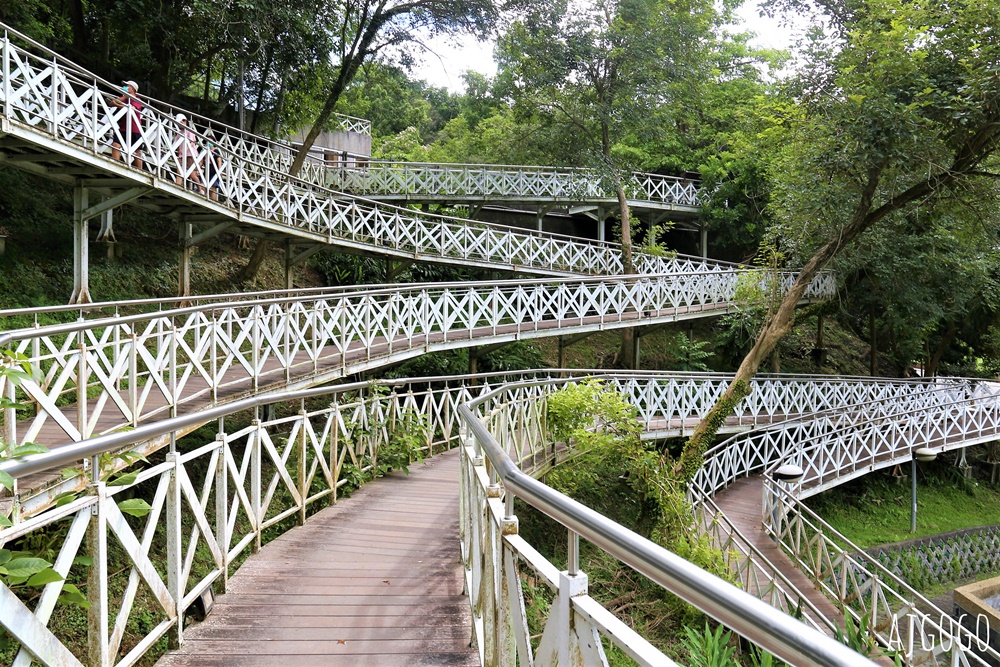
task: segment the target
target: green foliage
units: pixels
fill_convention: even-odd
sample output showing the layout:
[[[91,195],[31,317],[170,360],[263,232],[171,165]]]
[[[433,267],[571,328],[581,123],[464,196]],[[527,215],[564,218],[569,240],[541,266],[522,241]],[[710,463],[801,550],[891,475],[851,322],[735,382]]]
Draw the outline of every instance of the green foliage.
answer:
[[[918,482],[918,533],[910,535],[910,480],[882,475],[869,475],[810,498],[807,504],[846,537],[863,548],[978,526],[1000,524],[1000,492],[991,485],[954,474],[955,464],[947,460],[920,464]]]
[[[693,515],[685,497],[685,485],[668,453],[646,445],[641,440],[636,408],[619,392],[607,388],[595,379],[568,385],[547,397],[546,421],[551,439],[574,444],[575,449],[585,453],[579,458],[562,464],[549,474],[547,483],[592,506],[604,507],[608,498],[615,498],[617,506],[610,511],[617,515],[632,506],[633,526],[654,541],[684,558],[724,578],[731,576],[720,552],[711,545],[707,538],[692,528]],[[701,614],[687,605],[677,601],[671,604],[672,613],[680,623],[692,622]],[[637,500],[623,502],[617,484],[624,479]]]
[[[901,652],[883,648],[875,640],[876,635],[871,620],[870,613],[866,612],[856,621],[851,615],[845,615],[845,623],[844,628],[837,627],[835,637],[839,641],[858,653],[870,658],[890,658],[896,667],[903,667],[903,656]]]
[[[736,662],[736,647],[732,645],[732,633],[725,629],[721,624],[713,631],[706,621],[703,631],[698,631],[691,627],[685,627],[685,636],[682,641],[689,653],[689,667],[728,667]]]

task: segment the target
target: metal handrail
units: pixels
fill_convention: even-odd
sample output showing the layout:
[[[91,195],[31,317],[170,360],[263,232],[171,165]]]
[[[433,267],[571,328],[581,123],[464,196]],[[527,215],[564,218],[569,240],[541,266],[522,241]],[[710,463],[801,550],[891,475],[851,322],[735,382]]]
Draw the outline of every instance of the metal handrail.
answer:
[[[56,467],[62,467],[87,457],[106,453],[199,423],[204,423],[244,410],[266,405],[379,386],[390,387],[470,380],[485,381],[495,378],[511,378],[547,374],[546,378],[509,383],[475,401],[472,405],[477,406],[484,401],[512,388],[522,388],[557,383],[565,383],[603,376],[664,379],[685,378],[726,378],[732,375],[716,373],[657,371],[624,372],[607,369],[571,369],[577,376],[568,378],[552,378],[562,369],[542,368],[517,371],[499,371],[483,373],[384,379],[373,382],[354,382],[241,399],[186,415],[168,418],[121,432],[107,434],[60,447],[47,453],[0,461],[0,469],[15,478]],[[820,381],[835,380],[838,376],[800,376],[793,377]],[[778,378],[787,374],[761,374],[761,378]],[[888,379],[892,382],[915,382],[911,380]]]
[[[876,664],[837,641],[790,617],[733,585],[705,571],[658,545],[521,472],[480,421],[473,408],[513,387],[509,385],[458,407],[459,414],[490,461],[504,487],[526,502],[728,627],[782,659],[795,664],[845,667]],[[527,386],[532,383],[518,383],[512,386]]]

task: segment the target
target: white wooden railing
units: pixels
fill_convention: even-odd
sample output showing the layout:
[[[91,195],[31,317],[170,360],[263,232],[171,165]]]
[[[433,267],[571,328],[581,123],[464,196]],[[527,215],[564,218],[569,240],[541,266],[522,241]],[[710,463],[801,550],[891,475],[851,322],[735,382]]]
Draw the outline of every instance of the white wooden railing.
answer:
[[[325,163],[310,159],[298,180],[287,175],[292,155],[289,147],[192,115],[197,140],[191,160],[179,155],[183,140],[174,117],[181,110],[145,97],[140,134],[133,136],[131,123],[119,124],[130,110],[111,103],[122,94],[120,88],[71,63],[7,27],[0,44],[0,130],[36,148],[39,161],[52,160],[54,155],[95,168],[95,172],[108,171],[193,203],[238,222],[279,230],[313,242],[381,252],[392,256],[508,269],[546,274],[620,275],[622,250],[616,245],[421,213],[352,197],[321,186],[329,180]],[[638,253],[634,262],[639,273],[659,273],[720,267],[724,264],[695,258],[654,256]],[[203,186],[211,181],[207,168],[212,149],[221,165],[217,193],[208,192]],[[30,169],[33,156],[25,152],[12,163]],[[112,143],[122,147],[123,161],[111,161]],[[650,190],[670,190],[655,177],[650,177]],[[137,157],[143,161],[142,170],[131,166]],[[54,174],[42,165],[39,173]]]
[[[454,201],[477,201],[485,199],[499,201],[606,202],[616,201],[616,194],[597,170],[534,166],[464,164],[438,164],[376,161],[366,162],[353,162],[329,168],[325,184],[333,189],[356,194],[399,200],[439,197]],[[635,172],[625,178],[626,194],[631,201],[649,204],[671,204],[694,209],[702,204],[703,191],[698,180]]]

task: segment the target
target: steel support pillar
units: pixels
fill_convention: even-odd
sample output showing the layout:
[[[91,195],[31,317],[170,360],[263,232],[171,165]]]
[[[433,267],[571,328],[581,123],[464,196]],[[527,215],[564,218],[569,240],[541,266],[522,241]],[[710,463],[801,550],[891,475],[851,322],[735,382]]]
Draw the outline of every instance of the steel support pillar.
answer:
[[[85,213],[88,207],[88,189],[81,186],[75,186],[73,193],[74,210],[73,217],[73,243],[74,287],[69,303],[76,304],[91,303],[92,299],[89,290],[89,223]]]
[[[107,256],[109,259],[114,258],[115,254],[116,241],[113,229],[113,209],[108,209],[99,214],[100,226],[97,236],[95,240],[99,242],[107,244]]]
[[[191,295],[191,281],[190,277],[191,259],[194,247],[191,242],[192,236],[192,224],[186,221],[182,221],[179,226],[179,260],[178,283],[178,297],[187,297]]]

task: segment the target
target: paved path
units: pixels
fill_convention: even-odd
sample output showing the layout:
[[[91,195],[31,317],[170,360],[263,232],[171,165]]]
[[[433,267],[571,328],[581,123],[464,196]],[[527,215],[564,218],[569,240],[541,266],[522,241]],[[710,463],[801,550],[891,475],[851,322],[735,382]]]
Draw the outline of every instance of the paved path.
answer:
[[[349,497],[309,518],[307,524],[283,534],[247,560],[230,581],[228,593],[217,596],[214,609],[205,621],[186,630],[183,648],[165,655],[157,666],[296,667],[478,665],[478,653],[469,647],[471,630],[468,598],[463,593],[458,534],[458,449],[410,466],[410,475],[395,473],[366,485]]]

